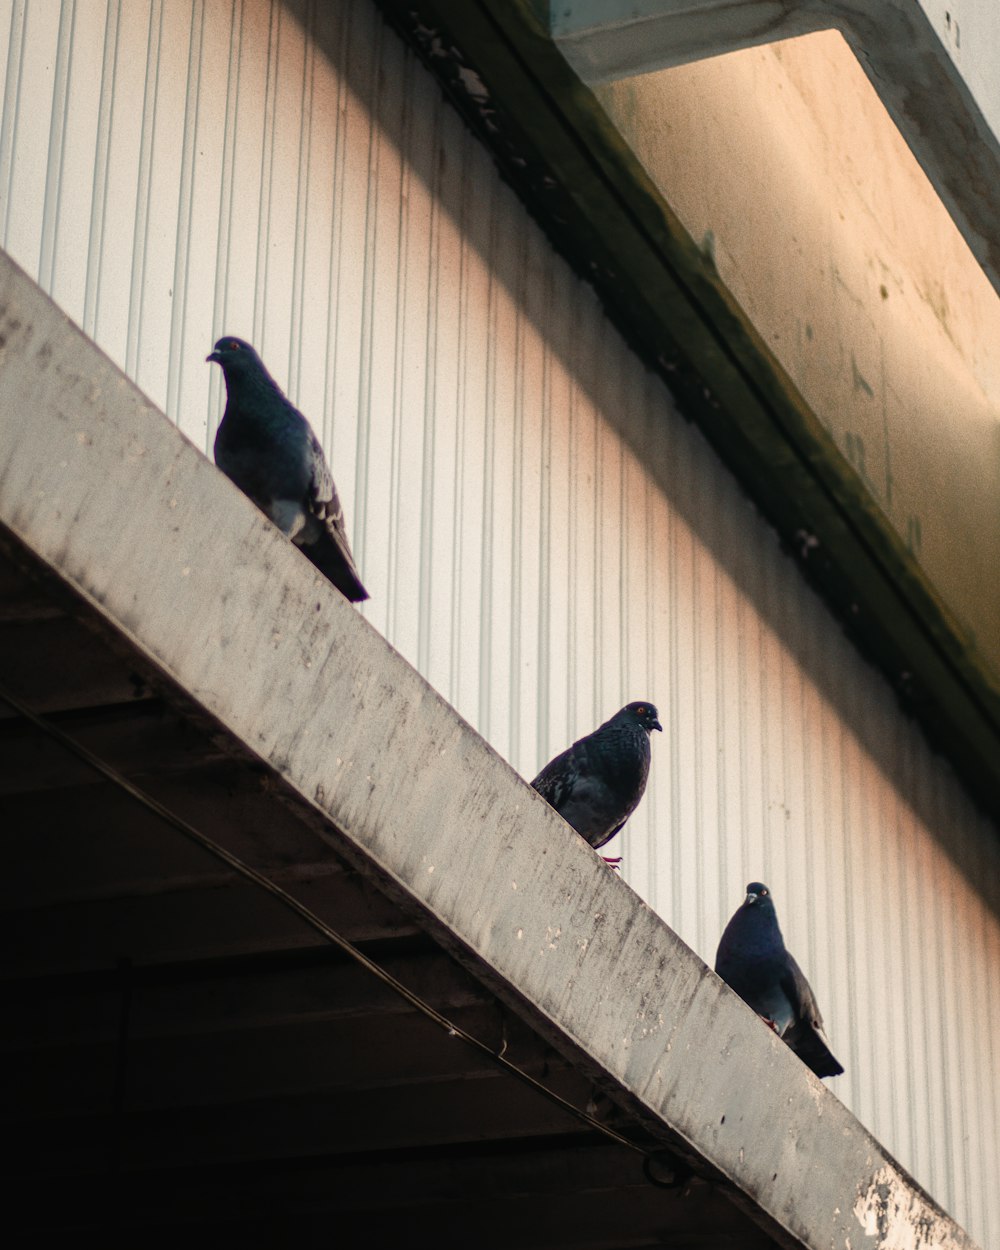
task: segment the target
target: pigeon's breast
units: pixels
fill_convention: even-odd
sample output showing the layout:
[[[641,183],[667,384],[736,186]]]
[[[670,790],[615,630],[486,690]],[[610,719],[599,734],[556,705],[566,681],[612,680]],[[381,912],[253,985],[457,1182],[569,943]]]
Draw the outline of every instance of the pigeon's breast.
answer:
[[[650,748],[647,734],[641,729],[635,731],[631,729],[609,736],[606,741],[599,742],[591,758],[592,767],[618,795],[620,803],[637,803],[645,788],[650,764]]]
[[[784,971],[783,952],[771,955],[756,951],[748,950],[739,954],[720,955],[716,970],[733,990],[758,1014],[774,1022],[780,1035],[793,1023],[794,1008],[781,984]]]
[[[275,500],[306,500],[310,483],[310,469],[307,446],[297,429],[291,428],[281,433],[270,426],[227,413],[219,428],[215,443],[215,459],[219,467],[243,491],[265,510]]]

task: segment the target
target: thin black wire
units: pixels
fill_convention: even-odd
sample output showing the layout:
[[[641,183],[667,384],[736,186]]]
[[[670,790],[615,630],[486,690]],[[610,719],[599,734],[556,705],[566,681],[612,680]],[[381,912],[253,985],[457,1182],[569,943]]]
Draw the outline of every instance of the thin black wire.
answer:
[[[237,857],[170,810],[76,740],[23,703],[0,682],[0,696],[16,713],[74,754],[190,840],[259,886],[296,914],[317,932],[352,958],[416,1009],[447,1032],[491,1059],[504,1070],[583,1122],[621,1145],[651,1160],[663,1152],[648,1150],[620,1134],[510,1062],[504,1056],[448,1019],[329,926],[313,912],[276,883]]]
[[[109,1155],[109,1170],[114,1174],[120,1173],[124,1149],[129,1039],[133,999],[132,961],[124,957],[119,962],[118,969],[121,992],[114,1081],[112,1095],[112,1137]]]

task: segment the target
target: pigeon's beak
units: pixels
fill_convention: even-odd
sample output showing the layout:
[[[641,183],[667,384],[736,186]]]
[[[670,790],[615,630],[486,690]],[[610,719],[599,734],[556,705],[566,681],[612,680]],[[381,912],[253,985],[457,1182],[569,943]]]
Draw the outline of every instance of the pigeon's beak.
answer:
[[[757,901],[759,896],[753,892],[748,892],[745,899],[745,905],[752,905]]]
[[[651,723],[650,728],[662,732],[662,726],[658,720],[653,720]]]
[[[221,358],[217,352],[214,349],[206,358],[206,362],[217,362],[221,363]]]

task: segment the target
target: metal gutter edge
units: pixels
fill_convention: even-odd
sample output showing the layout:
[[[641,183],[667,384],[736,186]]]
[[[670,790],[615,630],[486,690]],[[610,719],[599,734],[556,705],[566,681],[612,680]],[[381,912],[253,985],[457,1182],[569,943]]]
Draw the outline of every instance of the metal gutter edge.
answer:
[[[555,814],[13,263],[0,253],[0,494],[0,539],[81,598],[104,631],[127,644],[168,689],[212,725],[228,749],[263,762],[274,785],[335,847],[411,912],[531,1024],[655,1131],[680,1145],[786,1246],[974,1250],[970,1238],[922,1192],[846,1109],[688,948]]]
[[[552,33],[564,54],[586,82],[600,82],[826,29],[837,29],[848,42],[913,153],[937,191],[993,286],[1000,291],[1000,145],[956,60],[963,59],[957,18],[948,13],[940,36],[921,0],[784,0],[780,6],[769,0],[687,0],[679,5],[662,0],[649,4],[574,4],[551,14]]]
[[[986,814],[1000,818],[1000,689],[958,624],[858,479],[856,473],[718,278],[711,260],[694,243],[589,90],[568,66],[529,0],[376,0],[386,17],[437,76],[446,94],[493,154],[502,174],[577,273],[594,286],[609,316],[641,359],[668,384],[683,413],[699,426],[860,649],[886,676],[906,711],[916,716],[933,748],[946,755]]]

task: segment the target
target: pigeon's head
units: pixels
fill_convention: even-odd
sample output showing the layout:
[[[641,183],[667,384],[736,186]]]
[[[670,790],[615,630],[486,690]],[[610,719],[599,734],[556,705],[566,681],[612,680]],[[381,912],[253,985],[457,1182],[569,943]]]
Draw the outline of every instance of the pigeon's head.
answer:
[[[629,703],[618,715],[623,718],[639,725],[648,733],[654,730],[662,731],[662,726],[659,721],[656,707],[650,703],[645,701]]]
[[[236,376],[246,373],[254,373],[262,369],[262,361],[251,344],[237,337],[226,335],[217,341],[212,352],[207,356],[206,361],[219,363],[227,376]]]
[[[764,911],[773,909],[773,901],[768,887],[761,882],[750,882],[746,888],[746,896],[744,902],[745,907],[755,906]]]

